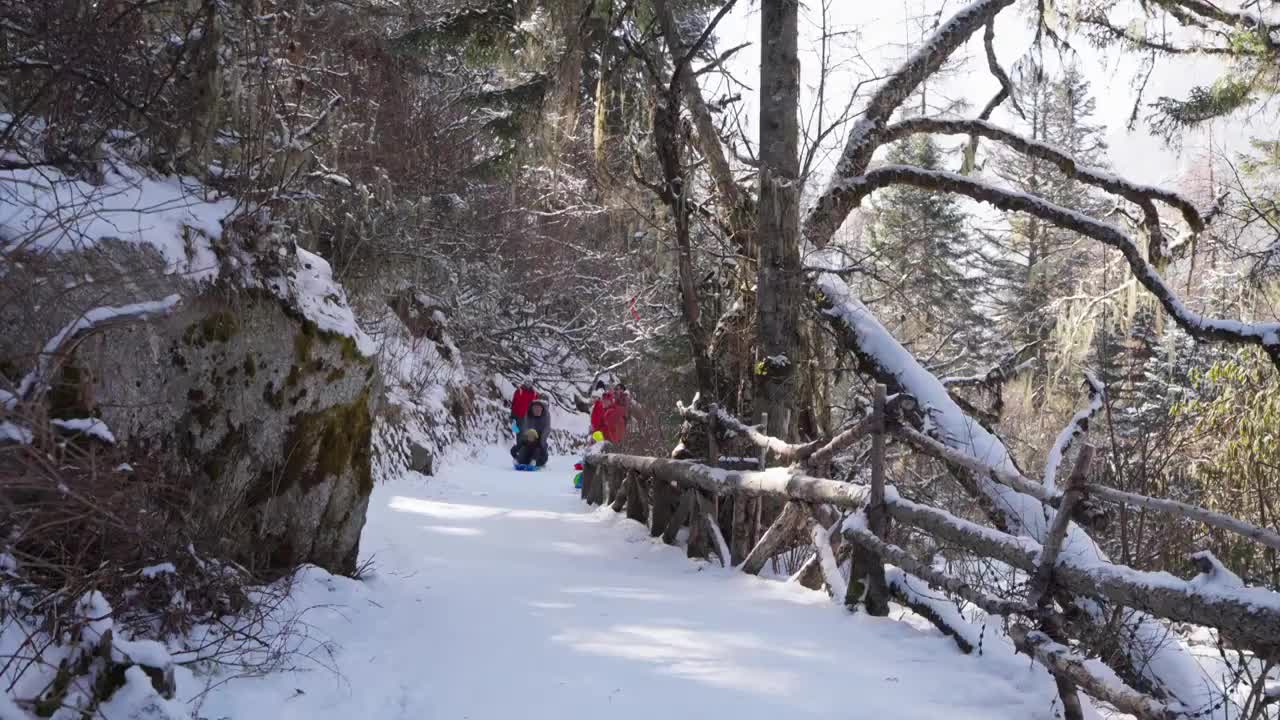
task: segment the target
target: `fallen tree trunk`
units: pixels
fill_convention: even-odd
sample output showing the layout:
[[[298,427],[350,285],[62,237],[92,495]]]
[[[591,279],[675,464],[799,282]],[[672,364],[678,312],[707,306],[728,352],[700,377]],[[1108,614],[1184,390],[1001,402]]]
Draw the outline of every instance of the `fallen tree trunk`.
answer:
[[[768,560],[776,553],[778,548],[804,524],[808,515],[803,506],[799,502],[791,501],[784,506],[783,511],[748,555],[742,566],[743,572],[754,575],[758,575]]]
[[[821,572],[821,576],[831,595],[835,598],[843,600],[847,593],[847,583],[839,569],[838,563],[831,547],[831,533],[817,519],[810,515],[808,519],[810,536],[816,552],[814,557]]]
[[[1178,501],[1136,494],[1102,485],[1089,485],[1086,501],[1076,505],[1071,514],[1072,519],[1091,527],[1097,527],[1102,520],[1102,513],[1096,504],[1087,503],[1087,498],[1095,498],[1117,504],[1132,506],[1175,515],[1236,534],[1275,549],[1280,549],[1280,533],[1257,526],[1235,517]],[[1061,507],[1063,496],[1051,492],[1043,485],[1021,475],[1002,470],[954,449],[910,427],[899,425],[894,430],[895,434],[916,449],[952,464],[1034,497],[1052,507]]]
[[[787,464],[800,461],[810,456],[822,446],[824,441],[820,440],[802,444],[793,444],[779,438],[768,435],[728,413],[718,406],[713,405],[709,411],[701,411],[693,407],[678,405],[677,409],[683,419],[707,425],[712,422],[710,413],[715,412],[715,423],[721,427],[746,438],[758,448],[766,450],[778,461]]]
[[[998,598],[985,593],[966,582],[938,570],[916,559],[901,547],[882,541],[866,528],[845,528],[843,535],[848,542],[865,547],[890,563],[934,586],[959,597],[990,613],[1005,616],[1030,613],[1030,608],[1022,603]]]
[[[1253,525],[1237,518],[1200,507],[1168,499],[1140,495],[1100,485],[1090,485],[1088,491],[1089,495],[1107,501],[1176,515],[1203,523],[1210,526],[1237,534],[1271,548],[1280,549],[1280,533]]]
[[[1180,709],[1160,702],[1131,688],[1117,677],[1099,661],[1091,662],[1072,652],[1066,647],[1051,640],[1046,634],[1036,631],[1029,632],[1023,627],[1015,625],[1009,628],[1009,635],[1018,650],[1034,658],[1046,667],[1057,678],[1064,679],[1082,690],[1089,695],[1112,705],[1122,712],[1144,720],[1174,720],[1191,716]]]
[[[693,488],[720,497],[738,493],[759,497],[765,496],[802,501],[815,504],[826,503],[845,509],[857,509],[865,504],[869,489],[865,486],[806,476],[798,471],[781,468],[764,471],[728,471],[712,468],[689,461],[615,454],[596,454],[585,457],[586,465],[633,471],[675,482],[683,488]]]
[[[1055,583],[1071,592],[1104,598],[1116,604],[1146,611],[1167,619],[1214,627],[1265,656],[1274,657],[1280,654],[1280,594],[1259,588],[1234,588],[1221,590],[1188,582],[1166,573],[1143,572],[1098,561],[1085,561],[1071,554],[1063,554],[1053,568]],[[1012,536],[900,498],[896,498],[887,503],[888,513],[897,521],[924,530],[938,538],[1033,574],[1037,569],[1042,548],[1029,538]]]
[[[877,421],[873,414],[863,418],[854,425],[838,434],[815,451],[807,459],[806,464],[811,468],[817,468],[825,466],[831,460],[835,453],[849,447],[867,435],[877,425]]]

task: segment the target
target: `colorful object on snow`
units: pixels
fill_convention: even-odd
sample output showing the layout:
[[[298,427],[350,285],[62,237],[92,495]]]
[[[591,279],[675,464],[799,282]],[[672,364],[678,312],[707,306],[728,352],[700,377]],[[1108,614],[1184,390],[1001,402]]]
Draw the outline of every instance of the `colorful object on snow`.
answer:
[[[513,434],[513,435],[519,436],[519,425],[514,419],[511,422],[510,428]]]
[[[577,471],[574,477],[574,489],[581,489],[583,477],[583,463],[575,463],[574,469]]]
[[[518,471],[531,472],[535,472],[541,470],[541,466],[530,464],[524,464],[516,463],[513,468]]]
[[[604,441],[604,436],[602,432],[598,430],[592,433],[592,440],[598,443]]]

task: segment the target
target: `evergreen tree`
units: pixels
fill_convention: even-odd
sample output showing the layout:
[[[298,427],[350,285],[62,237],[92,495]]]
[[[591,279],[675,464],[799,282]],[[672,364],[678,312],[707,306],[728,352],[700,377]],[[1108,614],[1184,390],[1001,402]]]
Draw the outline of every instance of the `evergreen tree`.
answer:
[[[903,328],[921,353],[935,349],[945,340],[954,349],[941,354],[954,357],[963,348],[966,357],[974,358],[982,348],[980,332],[984,325],[977,316],[981,279],[971,270],[976,246],[967,221],[967,216],[954,195],[908,186],[894,186],[882,195],[873,222],[869,227],[871,248],[877,258],[877,277],[887,304],[897,309]],[[943,168],[945,155],[931,136],[917,136],[891,148],[889,162],[935,170]]]
[[[983,254],[997,291],[997,317],[1015,345],[1038,340],[1046,345],[1055,324],[1051,301],[1076,293],[1086,281],[1092,253],[1100,252],[1094,244],[1069,231],[1051,225],[1033,216],[1010,216],[1008,233],[990,237],[993,246]],[[1095,105],[1086,79],[1076,65],[1068,65],[1059,78],[1048,78],[1040,67],[1030,71],[1019,84],[1019,102],[1025,113],[1030,137],[1062,149],[1083,164],[1105,166],[1106,147],[1101,126],[1090,123]],[[997,152],[995,174],[1013,189],[1040,196],[1062,206],[1097,215],[1103,202],[1092,189],[1068,177],[1046,161],[1002,148]]]

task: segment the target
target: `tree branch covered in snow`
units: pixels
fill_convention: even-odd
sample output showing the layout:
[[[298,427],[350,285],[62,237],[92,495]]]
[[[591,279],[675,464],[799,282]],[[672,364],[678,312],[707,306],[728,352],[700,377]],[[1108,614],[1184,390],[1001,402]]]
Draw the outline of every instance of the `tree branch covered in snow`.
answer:
[[[805,239],[821,249],[862,199],[850,190],[849,182],[864,173],[877,149],[883,144],[886,125],[901,105],[920,84],[933,73],[980,28],[995,18],[1000,11],[1013,4],[1013,0],[975,0],[946,21],[876,91],[848,137],[833,177],[804,219],[802,232]]]
[[[1104,598],[1119,605],[1147,611],[1164,618],[1216,627],[1269,656],[1280,651],[1280,594],[1263,588],[1230,586],[1195,580],[1187,581],[1163,572],[1145,572],[1080,556],[1066,546],[1054,567],[1054,580],[1069,591]],[[946,512],[896,497],[887,503],[889,514],[896,521],[919,528],[942,540],[954,543],[974,552],[1000,560],[1015,568],[1034,573],[1039,565],[1042,546],[1028,538],[1020,538],[958,518]]]
[[[1043,632],[1031,631],[1015,624],[1008,632],[1019,650],[1033,657],[1057,676],[1065,678],[1091,696],[1115,706],[1120,711],[1144,720],[1175,720],[1195,715],[1179,705],[1162,703],[1133,689],[1126,684],[1101,662],[1087,659],[1073,652],[1065,646],[1054,642]]]
[[[1195,338],[1237,344],[1255,345],[1264,350],[1276,366],[1280,369],[1280,322],[1247,323],[1235,320],[1206,317],[1187,307],[1146,258],[1130,237],[1119,227],[1032,195],[1002,188],[957,174],[901,165],[885,165],[849,182],[849,194],[858,201],[878,188],[902,184],[943,192],[960,194],[992,205],[1002,210],[1027,213],[1064,228],[1094,239],[1121,252],[1138,281],[1156,298],[1178,325]]]
[[[1131,182],[1103,170],[1082,165],[1069,154],[1045,142],[1024,136],[982,119],[950,119],[919,117],[905,119],[888,127],[884,133],[884,143],[892,142],[920,133],[956,135],[974,135],[997,141],[1025,155],[1043,160],[1058,168],[1064,175],[1119,196],[1137,205],[1154,199],[1178,210],[1188,225],[1197,233],[1206,227],[1203,215],[1193,202],[1181,194],[1153,186]]]
[[[47,341],[37,357],[33,368],[20,381],[13,397],[5,401],[11,405],[19,401],[28,402],[36,400],[45,389],[60,357],[64,355],[72,345],[91,332],[109,324],[134,320],[143,320],[167,314],[177,306],[181,299],[179,295],[173,294],[161,300],[134,303],[122,306],[107,306],[95,308],[85,312],[65,326]]]
[[[1090,373],[1086,373],[1085,381],[1089,394],[1089,402],[1085,407],[1075,413],[1071,420],[1058,435],[1054,444],[1050,449],[1046,460],[1043,482],[1046,490],[1051,493],[1057,492],[1056,476],[1058,468],[1075,440],[1088,432],[1090,421],[1102,407],[1105,400],[1105,390],[1099,381]]]

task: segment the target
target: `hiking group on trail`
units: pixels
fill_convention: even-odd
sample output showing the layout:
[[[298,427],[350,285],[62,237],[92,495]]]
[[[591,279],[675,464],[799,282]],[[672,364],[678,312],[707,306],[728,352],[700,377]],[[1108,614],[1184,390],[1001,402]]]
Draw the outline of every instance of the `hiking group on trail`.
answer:
[[[532,382],[526,379],[521,381],[512,396],[510,414],[510,428],[516,440],[510,452],[517,470],[534,470],[546,465],[549,455],[547,443],[551,427],[550,404],[533,387]],[[601,393],[591,410],[590,435],[593,440],[603,439],[616,444],[623,440],[631,409],[636,406],[624,384],[620,382],[610,388],[600,379],[593,390]]]

